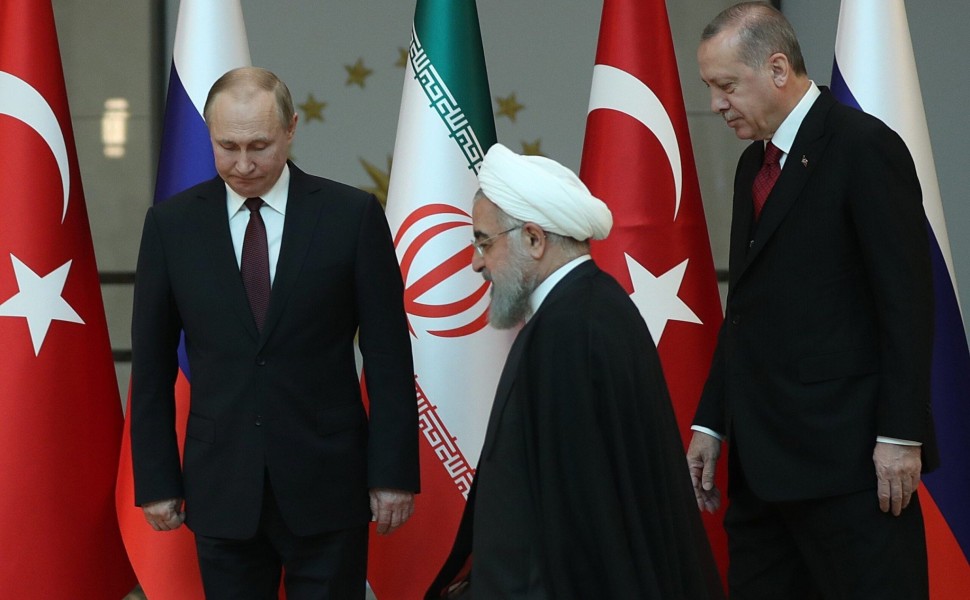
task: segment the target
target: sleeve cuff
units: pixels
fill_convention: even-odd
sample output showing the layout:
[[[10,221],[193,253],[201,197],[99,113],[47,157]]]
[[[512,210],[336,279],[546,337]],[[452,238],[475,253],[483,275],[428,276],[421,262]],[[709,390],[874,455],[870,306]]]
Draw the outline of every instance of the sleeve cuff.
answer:
[[[691,428],[694,431],[701,432],[716,438],[723,443],[725,436],[710,429],[699,425],[692,425]]]
[[[921,442],[914,441],[882,436],[877,436],[876,441],[879,442],[898,445],[909,446],[922,446]]]

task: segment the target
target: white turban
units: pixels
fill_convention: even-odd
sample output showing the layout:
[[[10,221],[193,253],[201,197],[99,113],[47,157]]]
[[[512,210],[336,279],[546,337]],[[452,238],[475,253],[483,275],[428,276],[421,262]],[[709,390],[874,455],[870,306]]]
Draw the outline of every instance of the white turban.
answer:
[[[570,237],[580,241],[606,238],[613,224],[612,214],[604,202],[593,196],[585,185],[571,170],[548,158],[537,156],[524,156],[516,154],[503,145],[496,143],[486,152],[479,174],[480,186],[484,195],[511,217],[536,224],[546,231]]]

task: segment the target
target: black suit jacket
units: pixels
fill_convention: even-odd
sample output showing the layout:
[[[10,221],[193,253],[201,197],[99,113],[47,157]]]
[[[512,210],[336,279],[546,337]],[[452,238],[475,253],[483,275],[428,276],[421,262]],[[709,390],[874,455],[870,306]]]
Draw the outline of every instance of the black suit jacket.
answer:
[[[706,600],[720,597],[720,584],[683,462],[683,448],[654,344],[641,315],[620,284],[589,260],[564,276],[515,339],[499,382],[476,476],[452,555],[427,596],[436,599],[472,550],[471,590],[473,598],[674,598]]]
[[[801,125],[781,173],[756,226],[752,222],[751,186],[763,158],[763,142],[755,142],[743,153],[736,172],[730,248],[730,278],[726,313],[708,380],[694,422],[730,436],[733,465],[739,463],[752,490],[766,500],[810,499],[876,487],[872,453],[877,435],[923,442],[924,469],[938,462],[930,410],[930,372],[933,307],[930,256],[920,188],[912,159],[902,139],[878,119],[837,103],[825,89]]]
[[[137,504],[184,496],[188,526],[198,533],[214,537],[247,538],[256,531],[267,472],[284,519],[296,534],[307,535],[366,523],[370,519],[368,487],[418,490],[417,421],[410,343],[403,306],[403,285],[386,220],[374,196],[335,182],[305,174],[290,163],[291,177],[281,247],[264,330],[256,330],[233,249],[227,218],[225,185],[219,177],[194,187],[147,211],[137,269],[132,330],[133,354],[131,432]],[[174,420],[174,393],[180,330],[184,332],[191,378],[191,405],[184,450],[184,468],[180,466]],[[353,344],[358,329],[370,406],[369,420],[362,402]]]

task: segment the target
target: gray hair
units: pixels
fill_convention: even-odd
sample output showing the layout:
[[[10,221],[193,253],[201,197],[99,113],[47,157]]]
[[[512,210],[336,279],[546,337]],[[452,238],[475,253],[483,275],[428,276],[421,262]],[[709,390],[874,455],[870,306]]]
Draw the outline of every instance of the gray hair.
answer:
[[[742,2],[726,9],[716,16],[704,29],[701,37],[702,41],[706,41],[727,30],[737,30],[740,42],[738,49],[738,55],[742,62],[753,69],[759,69],[763,67],[770,56],[776,53],[782,53],[787,57],[796,75],[807,75],[804,59],[794,28],[781,12],[765,2]]]
[[[254,87],[258,90],[274,93],[280,123],[284,131],[289,129],[295,112],[293,101],[290,92],[284,82],[271,71],[257,67],[240,67],[229,71],[222,75],[212,86],[209,91],[204,105],[203,116],[206,122],[209,122],[211,105],[218,94],[229,90],[240,91]]]

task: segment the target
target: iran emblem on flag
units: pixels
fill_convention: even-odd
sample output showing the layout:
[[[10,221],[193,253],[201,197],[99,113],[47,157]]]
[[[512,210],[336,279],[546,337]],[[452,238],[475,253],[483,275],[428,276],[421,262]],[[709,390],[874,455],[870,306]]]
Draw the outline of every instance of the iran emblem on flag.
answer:
[[[494,393],[514,332],[499,331],[487,326],[489,284],[471,270],[471,202],[478,187],[477,172],[485,153],[496,139],[475,0],[417,0],[407,64],[386,211],[405,282],[405,304],[411,332],[419,410],[422,491],[415,499],[415,512],[407,524],[391,536],[371,538],[368,580],[378,600],[421,598],[449,553],[473,478]]]

